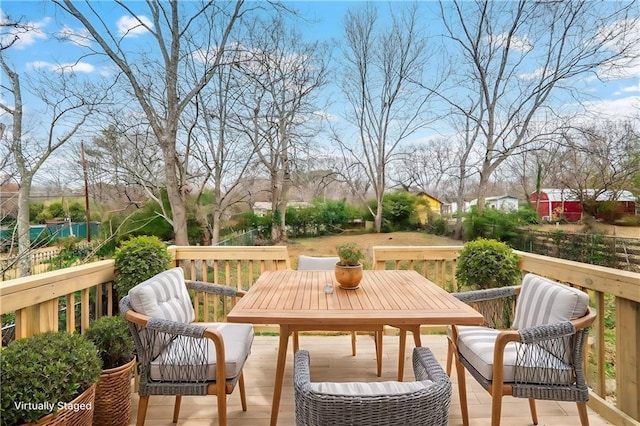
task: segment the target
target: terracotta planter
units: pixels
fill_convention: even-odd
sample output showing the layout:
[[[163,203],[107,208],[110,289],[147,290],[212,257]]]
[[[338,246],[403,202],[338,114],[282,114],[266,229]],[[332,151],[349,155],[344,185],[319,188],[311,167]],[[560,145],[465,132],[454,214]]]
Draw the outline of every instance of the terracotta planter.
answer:
[[[95,407],[93,415],[93,424],[97,425],[124,426],[128,425],[131,417],[131,382],[132,372],[136,361],[135,358],[128,363],[122,366],[111,369],[103,370],[96,384],[95,399]]]
[[[96,385],[93,384],[72,401],[68,403],[66,407],[60,409],[56,412],[48,415],[40,419],[36,422],[23,425],[24,426],[28,425],[65,426],[90,426],[93,424],[94,402]]]
[[[363,274],[362,265],[361,264],[354,266],[347,266],[335,265],[335,276],[341,288],[350,290],[358,288]]]

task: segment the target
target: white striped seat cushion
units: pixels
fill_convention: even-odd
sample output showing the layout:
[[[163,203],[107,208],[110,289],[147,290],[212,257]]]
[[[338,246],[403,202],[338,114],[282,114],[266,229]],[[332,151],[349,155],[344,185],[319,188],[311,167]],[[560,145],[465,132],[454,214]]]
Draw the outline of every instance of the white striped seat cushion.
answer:
[[[330,395],[347,396],[369,396],[398,395],[407,394],[428,388],[434,382],[428,381],[396,382],[398,381],[370,382],[311,382],[311,388],[313,392]]]
[[[564,322],[584,316],[587,311],[589,299],[588,295],[584,292],[533,274],[527,274],[523,279],[522,287],[518,300],[514,321],[512,329],[520,329],[540,325],[552,324]]]
[[[211,339],[196,339],[179,336],[170,343],[151,364],[150,373],[151,380],[170,381],[194,381],[195,374],[202,376],[206,375],[207,380],[215,381],[216,367],[216,360],[215,347]],[[225,357],[225,370],[226,378],[230,379],[239,375],[250,352],[254,336],[252,324],[212,323],[195,323],[193,324],[217,329],[221,334],[224,341]],[[196,344],[196,349],[190,346]],[[193,369],[197,368],[197,373]]]
[[[518,354],[518,350],[523,350],[525,345],[510,341],[505,347],[503,364],[504,378],[504,383],[513,383],[518,375],[518,382],[561,384],[570,384],[574,381],[571,367],[564,362],[547,351],[542,346],[530,345],[525,349],[529,351],[524,359],[519,362],[519,368],[515,368]],[[491,328],[474,326],[458,326],[458,348],[461,355],[487,380],[493,380],[493,360],[496,336],[501,332]]]
[[[195,312],[184,281],[184,273],[181,267],[176,267],[163,272],[139,284],[130,290],[129,294],[131,306],[134,311],[148,316],[183,323],[190,323],[195,320]]]

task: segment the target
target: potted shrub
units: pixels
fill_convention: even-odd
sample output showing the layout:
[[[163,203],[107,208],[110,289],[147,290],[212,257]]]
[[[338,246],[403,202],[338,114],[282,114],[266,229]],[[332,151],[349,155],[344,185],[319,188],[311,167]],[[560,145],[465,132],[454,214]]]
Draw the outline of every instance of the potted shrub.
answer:
[[[128,294],[129,290],[138,284],[170,268],[172,259],[171,255],[167,252],[165,244],[158,238],[154,236],[138,236],[122,242],[114,254],[116,272],[115,281],[115,287],[119,298],[123,297]]]
[[[133,340],[128,329],[128,325],[125,319],[119,316],[113,317],[102,317],[94,321],[86,331],[85,337],[96,345],[102,365],[102,372],[96,384],[94,413],[93,414],[93,423],[97,425],[106,424],[113,426],[125,426],[129,424],[131,413],[131,401],[130,392],[132,371],[135,364]]]
[[[336,279],[340,285],[341,288],[348,289],[354,289],[358,288],[362,277],[362,265],[360,261],[364,258],[364,256],[360,248],[353,242],[339,244],[336,248],[337,253],[340,259],[336,264],[335,271]]]
[[[47,332],[27,338],[16,340],[0,351],[0,394],[2,414],[1,419],[2,426],[29,424],[35,422],[39,425],[92,425],[95,389],[95,385],[101,370],[96,348],[90,341],[80,334],[63,332]]]

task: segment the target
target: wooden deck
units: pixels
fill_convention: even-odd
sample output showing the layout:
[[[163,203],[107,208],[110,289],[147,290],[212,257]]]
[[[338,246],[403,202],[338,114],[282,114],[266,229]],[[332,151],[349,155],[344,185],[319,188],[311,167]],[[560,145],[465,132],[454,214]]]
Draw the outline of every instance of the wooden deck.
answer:
[[[375,373],[376,368],[374,342],[372,336],[358,335],[357,356],[351,357],[350,335],[328,336],[316,335],[310,336],[301,335],[299,347],[310,350],[312,381],[364,381],[395,380],[397,369],[398,336],[384,336],[383,353],[383,375],[379,379]],[[278,342],[278,336],[257,336],[254,341],[251,354],[244,368],[248,410],[242,413],[238,389],[228,397],[228,426],[257,426],[269,424]],[[215,396],[203,397],[184,397],[178,425],[190,426],[217,425],[217,414]],[[575,403],[537,401],[539,425],[567,426],[580,425]],[[468,375],[467,382],[469,408],[471,425],[490,425],[490,395]],[[145,426],[173,425],[171,420],[174,398],[170,396],[151,396]],[[291,351],[288,357],[278,424],[285,426],[295,425],[292,377],[292,356]],[[531,425],[527,400],[505,397],[503,401],[502,425]],[[429,346],[444,367],[446,360],[446,337],[441,335],[422,335],[422,345]],[[449,425],[462,425],[455,372],[452,377],[453,391]],[[413,380],[410,359],[413,340],[409,336],[405,374],[405,380]],[[608,425],[604,419],[589,409],[590,426]],[[135,424],[138,399],[137,394],[132,394],[133,411],[131,425]]]

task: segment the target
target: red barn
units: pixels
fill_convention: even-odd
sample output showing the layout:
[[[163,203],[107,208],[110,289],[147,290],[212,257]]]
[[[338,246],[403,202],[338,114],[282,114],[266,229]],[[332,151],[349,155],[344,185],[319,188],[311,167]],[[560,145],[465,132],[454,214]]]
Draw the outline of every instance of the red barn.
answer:
[[[542,189],[540,192],[540,197],[537,210],[540,217],[545,220],[554,221],[563,218],[569,221],[579,221],[582,217],[583,211],[581,203],[575,192],[569,189]],[[616,200],[618,205],[617,210],[624,214],[635,215],[636,211],[636,197],[629,191],[607,191],[597,196],[596,201],[607,201]],[[535,192],[531,194],[531,203],[535,205],[538,200],[537,195]],[[591,196],[596,192],[590,188],[586,193]]]

